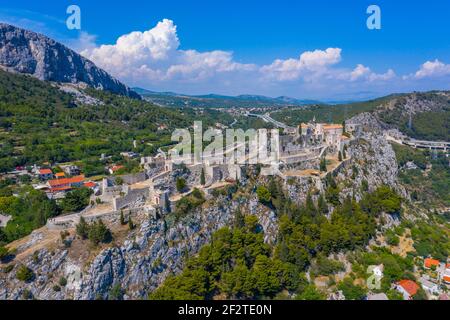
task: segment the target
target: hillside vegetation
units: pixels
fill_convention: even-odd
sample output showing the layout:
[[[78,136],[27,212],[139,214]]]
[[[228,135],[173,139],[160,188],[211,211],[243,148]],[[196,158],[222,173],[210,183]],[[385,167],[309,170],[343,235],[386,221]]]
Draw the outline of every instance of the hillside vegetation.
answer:
[[[148,102],[132,99],[93,89],[86,89],[87,93],[101,102],[95,105],[76,105],[73,96],[63,92],[49,83],[40,81],[28,76],[16,75],[0,70],[0,172],[6,172],[18,165],[31,165],[35,163],[81,161],[94,167],[102,167],[98,160],[101,154],[115,155],[132,149],[133,140],[138,140],[137,151],[147,155],[154,153],[159,147],[171,144],[170,138],[173,129],[191,127],[195,119],[201,118],[205,125],[213,125],[219,118],[218,113],[212,110],[203,112],[200,116],[197,111],[191,109],[183,110],[158,107]],[[229,116],[220,113],[221,122],[234,121]]]
[[[450,96],[448,92],[429,92],[427,93],[417,93],[398,95],[393,95],[365,102],[329,106],[327,105],[319,105],[307,107],[304,109],[286,110],[272,114],[273,118],[291,125],[295,126],[311,120],[315,117],[318,122],[327,122],[340,123],[358,114],[365,112],[370,112],[387,125],[398,129],[412,138],[426,140],[437,140],[450,141]]]

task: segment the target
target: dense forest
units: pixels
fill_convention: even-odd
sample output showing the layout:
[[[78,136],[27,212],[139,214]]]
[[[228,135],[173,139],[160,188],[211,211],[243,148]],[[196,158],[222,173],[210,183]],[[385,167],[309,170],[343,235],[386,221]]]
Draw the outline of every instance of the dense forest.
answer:
[[[450,207],[450,172],[449,159],[443,153],[433,152],[426,150],[414,149],[409,147],[393,143],[392,145],[396,155],[400,170],[399,174],[399,178],[402,183],[408,190],[411,195],[413,200],[421,202],[422,206],[431,209],[436,205],[446,207]],[[412,163],[416,167],[407,168],[407,163]]]
[[[309,269],[318,275],[327,275],[336,273],[344,269],[343,263],[327,257],[331,254],[346,251],[361,252],[377,229],[376,221],[382,212],[390,214],[399,214],[401,210],[401,198],[388,187],[382,186],[373,193],[369,193],[358,203],[349,198],[338,204],[328,220],[328,207],[325,200],[322,196],[316,204],[309,195],[304,206],[297,206],[284,195],[279,184],[272,180],[265,188],[264,192],[259,192],[261,202],[275,210],[279,219],[280,226],[276,244],[272,247],[264,242],[264,235],[256,217],[236,212],[233,225],[219,230],[213,236],[211,244],[204,246],[198,255],[188,260],[184,270],[180,275],[169,277],[162,286],[150,295],[149,299],[207,299],[220,298],[243,299],[257,299],[272,298],[285,299],[291,297],[302,300],[316,300],[327,298],[308,281],[305,272]],[[398,280],[404,277],[411,277],[412,263],[410,259],[405,259],[382,250],[373,252],[369,257],[362,252],[353,259],[361,265],[370,263],[369,259],[390,260],[392,271],[389,280]],[[338,286],[351,299],[361,299],[367,291],[364,287],[353,284],[353,280],[348,278]],[[390,286],[383,289],[393,297]],[[333,188],[333,179],[329,177],[329,188]]]

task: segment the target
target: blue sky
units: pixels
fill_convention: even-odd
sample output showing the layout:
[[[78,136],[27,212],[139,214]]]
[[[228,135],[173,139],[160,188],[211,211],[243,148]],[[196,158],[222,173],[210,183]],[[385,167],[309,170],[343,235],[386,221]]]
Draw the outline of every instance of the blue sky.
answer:
[[[37,1],[0,1],[0,20],[40,32],[61,41],[80,52],[130,86],[139,86],[154,90],[168,90],[196,94],[200,93],[286,95],[300,98],[329,99],[356,99],[392,93],[416,90],[449,89],[450,71],[450,1],[442,0],[414,1],[399,0],[393,1],[377,0],[255,1],[251,0],[241,1],[145,1],[129,0],[125,2],[71,0]],[[68,30],[65,25],[67,6],[76,3],[81,9],[82,31]],[[381,7],[382,30],[368,30],[366,9],[371,3]],[[121,46],[115,43],[120,36],[127,38]],[[132,31],[139,31],[139,35],[130,37]]]

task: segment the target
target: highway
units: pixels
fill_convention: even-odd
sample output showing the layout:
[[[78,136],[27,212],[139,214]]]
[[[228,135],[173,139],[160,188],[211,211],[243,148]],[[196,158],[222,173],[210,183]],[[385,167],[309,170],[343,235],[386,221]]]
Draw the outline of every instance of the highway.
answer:
[[[289,127],[289,126],[270,117],[270,114],[256,114],[248,113],[247,115],[251,117],[255,117],[259,118],[268,123],[270,123],[274,124],[277,128],[288,129]]]

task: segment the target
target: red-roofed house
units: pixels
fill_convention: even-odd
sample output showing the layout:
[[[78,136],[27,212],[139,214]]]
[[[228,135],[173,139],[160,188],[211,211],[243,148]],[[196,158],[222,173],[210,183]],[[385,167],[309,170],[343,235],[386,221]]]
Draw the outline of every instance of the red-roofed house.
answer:
[[[402,280],[397,283],[396,284],[395,289],[400,292],[403,296],[405,301],[406,300],[411,300],[420,288],[418,284],[411,280]]]
[[[93,189],[94,188],[98,185],[97,184],[91,181],[89,182],[84,183],[84,187]]]
[[[63,172],[59,172],[55,174],[55,176],[57,179],[64,178],[65,178],[65,173]]]
[[[429,269],[434,268],[432,267],[438,268],[441,262],[435,259],[430,258],[426,258],[424,261],[424,267],[425,269]]]
[[[50,187],[51,192],[62,192],[69,191],[73,188],[75,188],[82,187],[85,179],[85,175],[82,175],[71,178],[65,178],[47,181]]]
[[[446,266],[446,270],[444,271],[444,275],[443,275],[442,279],[446,284],[450,285],[450,264],[447,264]]]
[[[53,178],[53,173],[51,169],[40,169],[39,172],[39,178],[42,180],[48,180]]]
[[[124,166],[122,165],[116,165],[110,168],[109,169],[110,174],[113,174],[120,170],[124,168]]]

